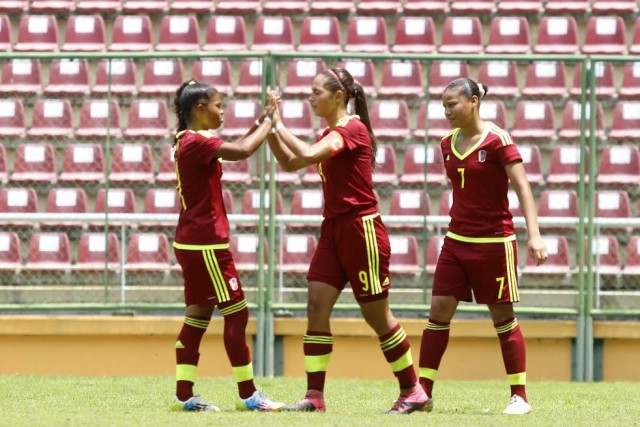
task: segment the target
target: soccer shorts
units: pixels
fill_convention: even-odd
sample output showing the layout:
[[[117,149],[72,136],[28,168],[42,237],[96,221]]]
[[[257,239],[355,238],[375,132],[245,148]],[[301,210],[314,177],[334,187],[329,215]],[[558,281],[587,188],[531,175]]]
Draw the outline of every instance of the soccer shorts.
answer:
[[[437,296],[454,296],[457,300],[472,302],[472,295],[477,303],[486,304],[514,302],[519,301],[517,278],[517,245],[515,240],[496,243],[468,243],[445,237],[442,249],[436,267],[432,295]]]
[[[243,291],[233,259],[227,245],[212,245],[194,249],[185,249],[175,248],[176,258],[182,269],[184,281],[184,298],[186,306],[195,304],[203,306],[219,305],[244,298]]]
[[[358,302],[369,302],[386,298],[391,284],[389,273],[390,243],[386,229],[378,213],[361,217],[338,219],[325,219],[322,224],[320,237],[317,248],[311,263],[307,277],[308,281],[316,281],[326,283],[342,291],[349,281],[355,297]]]

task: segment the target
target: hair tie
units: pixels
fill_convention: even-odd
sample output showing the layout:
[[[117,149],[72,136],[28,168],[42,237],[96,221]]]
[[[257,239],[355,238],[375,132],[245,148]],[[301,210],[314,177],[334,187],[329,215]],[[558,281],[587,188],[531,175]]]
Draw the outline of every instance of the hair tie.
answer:
[[[198,83],[194,80],[192,80],[188,82],[188,85],[192,85]]]

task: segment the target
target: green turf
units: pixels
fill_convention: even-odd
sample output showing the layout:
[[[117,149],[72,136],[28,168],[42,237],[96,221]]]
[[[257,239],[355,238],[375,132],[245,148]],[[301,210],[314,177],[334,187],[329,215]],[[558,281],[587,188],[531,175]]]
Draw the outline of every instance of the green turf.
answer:
[[[435,407],[432,413],[415,413],[409,416],[390,416],[382,413],[393,404],[397,391],[394,381],[328,380],[326,390],[327,413],[257,413],[235,412],[234,407],[236,392],[232,378],[203,378],[198,381],[196,392],[222,408],[222,413],[172,413],[168,409],[173,391],[173,378],[167,377],[119,378],[0,376],[0,426],[185,426],[189,427],[204,426],[386,426],[517,426],[524,425],[547,426],[640,426],[640,383],[565,383],[533,382],[528,387],[529,398],[533,406],[533,413],[523,417],[506,416],[499,414],[508,401],[508,387],[503,382],[464,382],[444,381],[437,383]],[[272,379],[258,378],[257,383],[272,399],[290,402],[300,398],[304,389],[304,379],[279,378]]]

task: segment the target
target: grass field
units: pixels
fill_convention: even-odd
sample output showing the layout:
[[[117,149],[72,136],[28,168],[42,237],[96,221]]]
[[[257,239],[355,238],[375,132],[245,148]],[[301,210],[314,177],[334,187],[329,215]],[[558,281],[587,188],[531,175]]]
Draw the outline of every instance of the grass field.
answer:
[[[435,407],[432,413],[415,413],[409,416],[395,416],[382,414],[392,405],[397,393],[395,381],[328,380],[326,391],[327,413],[247,413],[234,411],[236,391],[232,378],[204,378],[199,381],[196,391],[223,410],[219,413],[173,413],[168,410],[173,390],[173,377],[112,378],[0,376],[0,426],[188,426],[305,426],[522,426],[640,426],[640,383],[531,383],[527,390],[534,411],[523,417],[506,416],[499,414],[508,401],[508,388],[504,382],[464,382],[444,381],[437,383]],[[298,399],[304,391],[304,380],[300,378],[258,378],[257,383],[271,398],[289,402]]]

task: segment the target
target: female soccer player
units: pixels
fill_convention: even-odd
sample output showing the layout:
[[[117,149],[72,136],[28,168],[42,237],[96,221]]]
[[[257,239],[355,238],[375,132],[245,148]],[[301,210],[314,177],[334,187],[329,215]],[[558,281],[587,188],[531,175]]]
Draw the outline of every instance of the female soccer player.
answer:
[[[223,142],[208,131],[222,126],[224,114],[219,93],[209,85],[188,81],[177,90],[175,108],[179,123],[174,148],[175,167],[177,178],[177,190],[182,207],[173,245],[183,272],[186,310],[184,322],[175,346],[177,363],[176,399],[171,408],[176,411],[220,411],[217,407],[193,394],[201,340],[209,324],[213,310],[216,305],[224,317],[224,344],[237,384],[240,398],[235,406],[240,410],[271,411],[281,409],[282,403],[273,402],[255,387],[250,353],[246,343],[245,334],[249,311],[229,247],[229,226],[222,198],[221,181],[222,168],[219,159],[238,160],[247,158],[260,146],[271,128],[272,107],[267,107],[246,135],[232,143]]]
[[[366,97],[360,84],[345,69],[333,68],[316,75],[309,100],[316,115],[325,119],[329,125],[312,146],[292,135],[280,120],[280,115],[277,108],[278,94],[271,91],[269,100],[275,108],[273,116],[274,130],[268,139],[272,151],[285,171],[292,171],[316,164],[323,184],[324,198],[324,219],[318,246],[307,275],[308,282],[307,331],[303,338],[303,346],[307,379],[307,392],[303,399],[282,409],[293,411],[325,411],[323,392],[326,372],[333,345],[330,323],[331,312],[341,292],[348,281],[365,319],[379,337],[381,349],[400,385],[400,396],[388,413],[408,413],[425,408],[428,398],[417,382],[410,351],[410,344],[405,332],[391,313],[388,302],[388,294],[391,284],[389,273],[390,244],[386,230],[378,212],[378,201],[373,191],[372,172],[375,165],[376,142],[369,121]],[[350,99],[354,103],[356,115],[348,115],[347,108]]]
[[[420,383],[430,398],[439,365],[448,343],[450,323],[460,300],[472,302],[472,294],[478,304],[487,304],[500,342],[506,371],[511,385],[511,399],[503,414],[526,414],[531,410],[525,391],[526,376],[524,339],[514,314],[513,303],[519,301],[516,266],[518,257],[512,216],[508,209],[507,193],[510,180],[520,201],[528,231],[528,252],[539,265],[547,260],[547,250],[540,236],[534,199],[522,163],[522,159],[509,134],[492,123],[481,119],[479,115],[480,101],[488,89],[467,78],[453,80],[447,87],[442,96],[445,115],[454,130],[443,138],[441,143],[447,174],[453,186],[453,203],[450,213],[451,219],[435,271],[429,320],[423,333],[420,356]]]

